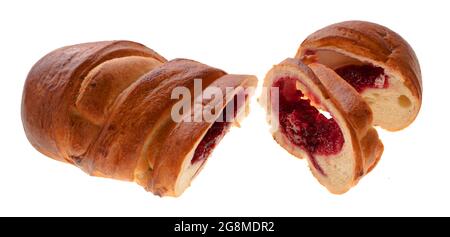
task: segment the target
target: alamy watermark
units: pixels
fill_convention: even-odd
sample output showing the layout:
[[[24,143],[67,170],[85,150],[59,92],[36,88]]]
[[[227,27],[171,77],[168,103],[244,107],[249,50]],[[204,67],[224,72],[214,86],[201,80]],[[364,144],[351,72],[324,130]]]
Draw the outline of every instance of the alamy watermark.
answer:
[[[194,89],[186,87],[176,87],[172,90],[171,99],[178,101],[171,107],[171,117],[173,121],[177,123],[182,122],[240,122],[248,112],[246,104],[255,91],[256,87],[222,87],[212,84],[203,89],[202,83],[202,79],[194,79]],[[270,90],[263,88],[263,96],[260,98],[269,98],[267,102],[263,104],[271,111],[277,115],[272,117],[278,120],[278,103],[279,87],[271,87]],[[278,122],[271,124],[277,126]]]

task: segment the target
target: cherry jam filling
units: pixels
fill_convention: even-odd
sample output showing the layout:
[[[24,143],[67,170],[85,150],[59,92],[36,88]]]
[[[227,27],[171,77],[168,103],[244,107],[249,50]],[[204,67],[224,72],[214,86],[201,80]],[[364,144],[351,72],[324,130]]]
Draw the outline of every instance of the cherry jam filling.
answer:
[[[291,143],[299,147],[308,153],[312,163],[317,170],[324,175],[323,171],[315,159],[315,155],[329,155],[336,154],[342,149],[344,141],[343,135],[338,125],[334,119],[325,117],[318,109],[311,105],[311,101],[305,98],[303,93],[296,88],[296,78],[285,77],[277,79],[273,84],[273,87],[279,87],[279,120],[281,131]]]
[[[350,84],[359,92],[363,91],[367,88],[387,88],[389,85],[388,80],[388,76],[384,74],[384,69],[376,66],[366,64],[364,65],[349,65],[341,67],[334,71]]]
[[[190,164],[194,164],[200,161],[206,160],[216,146],[222,139],[228,131],[231,126],[233,120],[237,114],[238,110],[244,103],[237,103],[237,96],[235,95],[232,101],[227,104],[227,108],[231,104],[229,103],[233,103],[233,112],[231,115],[227,115],[226,107],[223,109],[219,117],[223,119],[215,122],[209,129],[197,147],[195,151],[192,159]],[[245,95],[245,99],[248,97]]]

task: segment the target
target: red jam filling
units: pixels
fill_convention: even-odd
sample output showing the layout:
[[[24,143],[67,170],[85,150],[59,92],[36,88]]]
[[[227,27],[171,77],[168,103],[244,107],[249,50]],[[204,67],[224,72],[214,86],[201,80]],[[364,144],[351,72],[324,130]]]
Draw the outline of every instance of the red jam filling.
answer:
[[[216,146],[222,139],[229,129],[232,123],[230,119],[227,116],[226,112],[226,108],[224,108],[219,118],[224,118],[220,121],[216,121],[209,129],[197,147],[195,151],[192,159],[191,164],[201,161],[206,160]],[[235,96],[232,102],[229,102],[228,106],[232,103],[234,103],[234,110],[231,116],[232,120],[237,114],[238,109],[237,100],[237,96]],[[245,103],[242,103],[240,106]]]
[[[336,121],[332,118],[326,118],[318,109],[311,105],[310,100],[305,98],[302,92],[296,88],[296,83],[297,79],[293,78],[286,77],[277,79],[273,84],[273,87],[278,87],[280,92],[279,95],[279,119],[280,127],[282,132],[292,144],[298,146],[309,154],[312,163],[319,172],[325,175],[321,168],[313,156],[317,155],[329,155],[336,154],[342,149],[344,141],[343,135]]]
[[[388,83],[388,76],[384,74],[384,69],[382,68],[365,64],[367,65],[349,65],[341,67],[334,71],[350,84],[359,92],[363,91],[367,88],[387,88],[389,84]]]

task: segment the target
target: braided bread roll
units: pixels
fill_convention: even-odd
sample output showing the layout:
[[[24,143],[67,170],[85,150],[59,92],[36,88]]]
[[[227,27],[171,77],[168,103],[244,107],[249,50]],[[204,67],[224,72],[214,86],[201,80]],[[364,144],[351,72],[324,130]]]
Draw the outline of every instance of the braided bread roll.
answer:
[[[138,43],[127,41],[107,41],[81,44],[60,48],[43,57],[32,68],[25,83],[22,102],[22,120],[27,137],[32,145],[43,154],[57,160],[75,165],[90,175],[137,182],[147,190],[161,196],[178,196],[189,186],[191,181],[203,166],[207,157],[226,132],[232,123],[227,121],[174,121],[171,115],[172,109],[178,101],[170,98],[172,91],[179,87],[188,88],[191,92],[194,87],[194,79],[200,79],[204,90],[209,87],[217,87],[224,92],[226,88],[232,88],[232,96],[224,96],[222,105],[218,105],[216,100],[203,98],[200,103],[206,106],[218,106],[222,111],[244,89],[256,86],[256,77],[246,75],[229,75],[223,71],[191,60],[179,59],[168,61],[154,51]],[[195,110],[185,111],[188,116],[193,116]],[[225,116],[223,112],[214,117]],[[247,106],[248,100],[246,95],[245,104]]]

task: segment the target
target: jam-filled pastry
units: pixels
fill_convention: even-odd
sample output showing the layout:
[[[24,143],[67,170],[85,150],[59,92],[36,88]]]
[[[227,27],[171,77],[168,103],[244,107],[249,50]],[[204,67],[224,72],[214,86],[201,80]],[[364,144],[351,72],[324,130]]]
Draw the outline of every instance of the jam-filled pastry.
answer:
[[[356,89],[366,101],[372,109],[374,118],[374,124],[391,131],[395,131],[405,128],[415,120],[421,106],[422,90],[421,72],[417,58],[412,48],[400,35],[385,27],[374,23],[359,21],[347,21],[328,26],[308,36],[302,43],[295,57],[300,59],[307,64],[315,62],[325,65],[333,70]]]
[[[149,191],[162,196],[178,196],[190,185],[191,181],[198,173],[217,144],[235,122],[222,117],[232,117],[243,112],[249,101],[247,88],[257,86],[255,76],[228,74],[221,70],[188,59],[179,59],[168,61],[154,51],[138,43],[127,41],[105,41],[68,46],[53,51],[38,61],[30,71],[24,86],[22,105],[22,119],[27,138],[38,151],[54,159],[75,165],[90,175],[137,182]],[[194,90],[195,79],[200,79],[203,91],[209,88],[219,88],[224,95],[222,100],[206,97],[199,101],[205,108],[218,108],[212,120],[193,120],[185,119],[176,122],[171,115],[171,110],[180,100],[171,99],[171,92],[176,88],[187,88],[188,92]],[[194,117],[196,106],[186,106],[191,109],[184,112],[185,116]],[[191,104],[197,101],[197,97],[190,99]],[[245,101],[237,104],[239,96]]]
[[[273,137],[286,150],[297,157],[306,158],[314,177],[332,193],[340,194],[347,191],[375,166],[383,151],[383,146],[376,131],[372,126],[372,113],[369,106],[355,90],[332,70],[320,64],[312,63],[307,66],[297,59],[288,59],[275,66],[268,73],[264,81],[264,88],[268,88],[259,99],[266,109]]]

